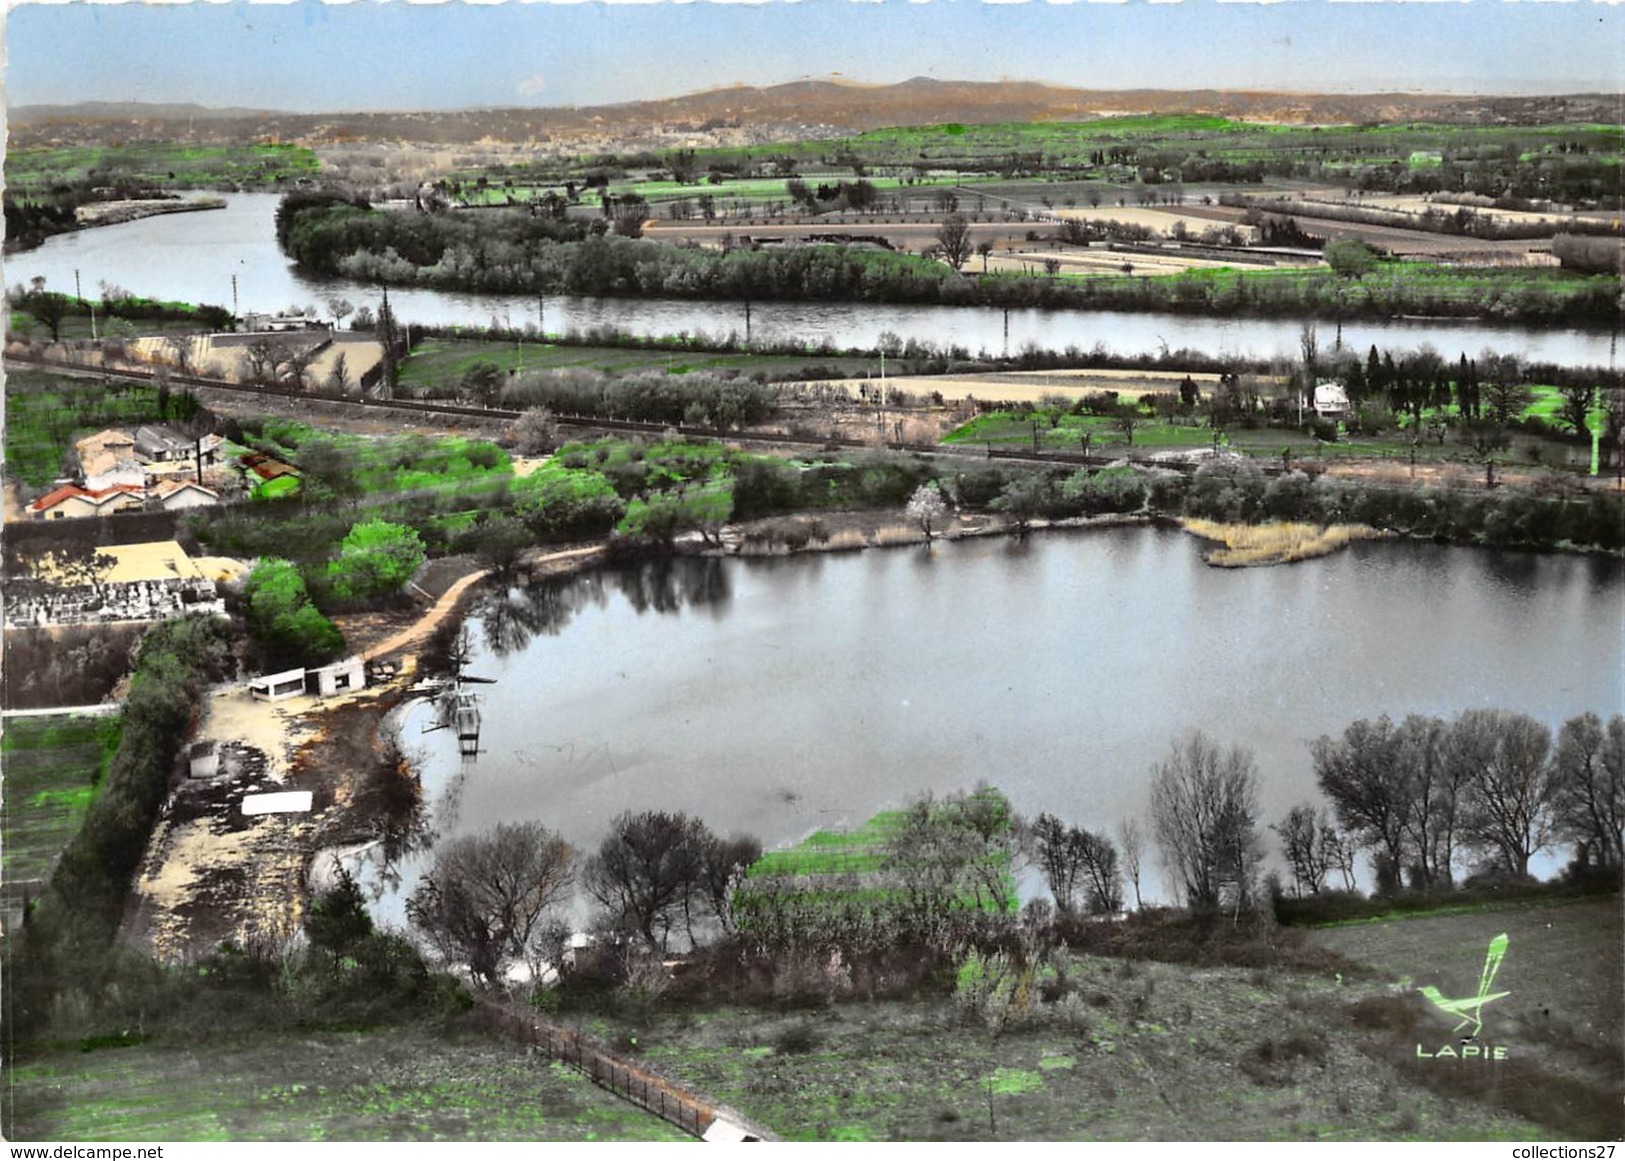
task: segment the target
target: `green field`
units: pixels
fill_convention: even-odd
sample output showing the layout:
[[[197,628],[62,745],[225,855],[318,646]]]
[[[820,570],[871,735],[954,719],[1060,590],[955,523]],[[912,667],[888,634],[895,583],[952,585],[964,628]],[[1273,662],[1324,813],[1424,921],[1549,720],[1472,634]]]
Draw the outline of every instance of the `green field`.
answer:
[[[291,145],[186,146],[166,144],[135,144],[119,146],[11,150],[5,157],[5,175],[8,195],[26,197],[56,184],[101,186],[132,185],[167,188],[185,188],[270,184],[316,175],[320,166],[312,149]]]
[[[406,1028],[363,1032],[247,1033],[219,1039],[201,1036],[183,1044],[158,1041],[90,1051],[71,1045],[9,1064],[5,1135],[9,1140],[146,1141],[306,1140],[497,1141],[687,1140],[678,1129],[599,1088],[579,1073],[531,1058],[519,1045],[477,1036]]]
[[[46,878],[57,855],[77,831],[117,749],[121,734],[121,717],[52,715],[8,718],[0,744],[5,779],[3,844],[0,848],[0,872],[8,882]]]
[[[760,374],[773,378],[793,377],[811,368],[856,377],[872,372],[875,360],[835,356],[759,355],[734,352],[671,351],[625,347],[605,347],[469,340],[430,339],[418,343],[400,367],[399,384],[405,390],[439,388],[456,384],[476,363],[491,362],[505,373],[571,369],[589,370],[613,376],[658,371],[674,374],[732,372],[746,376]]]
[[[839,138],[773,145],[769,155],[793,158],[808,167],[839,161],[914,169],[996,169],[1015,156],[1037,162],[1045,171],[1108,170],[1168,158],[1224,161],[1233,165],[1298,157],[1327,167],[1408,164],[1414,154],[1427,158],[1447,152],[1474,159],[1512,155],[1524,163],[1554,153],[1561,143],[1577,143],[1592,155],[1614,160],[1625,146],[1625,134],[1617,124],[1571,124],[1474,126],[1414,123],[1383,125],[1316,126],[1250,122],[1211,116],[1182,114],[1125,116],[1072,121],[892,127]],[[737,164],[764,156],[762,147],[696,150],[696,163],[701,170],[712,163]],[[1109,154],[1103,167],[1095,155],[1103,151]]]

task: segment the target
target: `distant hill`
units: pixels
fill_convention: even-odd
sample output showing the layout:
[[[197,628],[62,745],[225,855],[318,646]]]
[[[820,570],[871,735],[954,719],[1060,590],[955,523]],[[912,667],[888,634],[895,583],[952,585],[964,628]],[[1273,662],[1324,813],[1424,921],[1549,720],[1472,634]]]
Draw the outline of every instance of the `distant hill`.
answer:
[[[828,136],[901,125],[1072,120],[1118,114],[1208,114],[1252,120],[1300,123],[1385,123],[1416,120],[1470,124],[1523,124],[1573,121],[1614,122],[1617,98],[1606,94],[1526,97],[1407,94],[1312,94],[1256,91],[1084,90],[1027,82],[961,82],[917,78],[891,85],[866,85],[834,80],[807,80],[766,87],[738,86],[698,92],[674,98],[591,107],[473,109],[448,111],[297,113],[184,105],[99,103],[67,106],[21,106],[9,111],[12,145],[101,144],[141,141],[214,142],[276,140],[316,145],[349,141],[411,141],[446,144],[492,141],[569,147],[573,143],[665,132],[732,130],[761,141]]]

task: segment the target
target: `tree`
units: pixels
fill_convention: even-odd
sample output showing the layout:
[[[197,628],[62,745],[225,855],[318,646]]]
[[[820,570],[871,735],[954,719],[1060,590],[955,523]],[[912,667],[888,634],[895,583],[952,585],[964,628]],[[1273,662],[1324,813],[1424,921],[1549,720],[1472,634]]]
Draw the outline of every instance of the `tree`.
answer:
[[[360,494],[361,487],[355,473],[356,461],[354,455],[330,437],[323,435],[306,438],[298,448],[297,463],[300,470],[300,495],[307,504],[318,504],[353,498]]]
[[[952,213],[947,216],[936,232],[935,237],[945,261],[957,272],[961,269],[972,253],[972,244],[967,220],[962,214]]]
[[[252,571],[245,586],[246,620],[249,631],[261,649],[266,666],[270,669],[326,663],[343,654],[344,640],[336,626],[311,603],[304,578],[297,566],[282,558],[264,558]]]
[[[551,412],[545,408],[532,408],[523,412],[515,422],[511,430],[516,449],[521,455],[532,456],[549,454],[559,446],[559,428]]]
[[[482,834],[457,838],[437,851],[433,865],[405,905],[408,917],[446,959],[466,962],[475,978],[498,986],[508,965],[515,960],[528,964],[534,974],[544,960],[556,959],[562,947],[562,927],[553,917],[554,909],[568,900],[576,879],[575,854],[562,838],[538,822],[502,823]]]
[[[1136,910],[1143,906],[1141,895],[1141,871],[1144,848],[1144,839],[1138,823],[1133,817],[1122,819],[1118,829],[1118,842],[1122,855],[1123,869],[1134,889]]]
[[[1044,877],[1058,910],[1068,914],[1074,909],[1079,877],[1082,872],[1081,852],[1069,839],[1069,828],[1056,816],[1046,812],[1040,814],[1030,826],[1028,836],[1032,849],[1032,856]]]
[[[1452,881],[1462,773],[1460,765],[1450,761],[1445,743],[1448,730],[1445,722],[1435,716],[1409,714],[1392,735],[1410,797],[1405,825],[1407,853],[1411,861],[1406,867],[1413,887],[1426,888],[1447,885]]]
[[[1526,715],[1503,710],[1467,710],[1451,725],[1449,744],[1466,768],[1463,788],[1462,833],[1467,842],[1498,856],[1505,871],[1518,878],[1527,877],[1529,857],[1545,847],[1550,837],[1556,782],[1550,761],[1551,737],[1548,727]]]
[[[1590,434],[1589,417],[1596,388],[1578,384],[1568,384],[1560,388],[1562,399],[1558,412],[1559,418],[1579,436],[1586,436]]]
[[[479,520],[459,541],[459,551],[469,551],[480,557],[499,578],[510,578],[515,574],[526,550],[535,543],[535,536],[523,521],[511,515],[502,515]]]
[[[647,811],[639,813],[624,812],[614,819],[596,854],[587,861],[582,878],[589,893],[603,906],[612,922],[641,937],[648,949],[665,951],[671,930],[680,916],[689,921],[698,888],[702,884],[706,850],[713,838],[703,822],[681,813]]]
[[[52,341],[59,341],[62,322],[69,313],[71,300],[65,295],[45,291],[45,279],[37,277],[32,281],[31,288],[18,299],[18,305],[50,330]]]
[[[1555,758],[1555,834],[1577,845],[1577,863],[1619,873],[1625,869],[1625,716],[1614,714],[1605,725],[1595,713],[1587,713],[1566,721],[1559,733]]]
[[[340,867],[337,884],[313,897],[304,917],[304,928],[312,946],[336,959],[349,954],[374,933],[374,926],[365,905],[365,899],[359,886],[347,870]]]
[[[1339,237],[1328,242],[1323,251],[1323,257],[1332,270],[1341,277],[1359,279],[1372,270],[1377,262],[1377,252],[1363,241],[1353,237]]]
[[[1113,417],[1114,424],[1123,435],[1127,445],[1133,446],[1133,434],[1139,422],[1140,417],[1139,404],[1135,402],[1128,402],[1120,405],[1116,410]]]
[[[700,884],[705,907],[726,932],[733,932],[732,903],[733,896],[751,866],[762,858],[762,843],[752,836],[735,836],[725,839],[711,835],[703,846],[700,871]]]
[[[101,551],[93,541],[63,538],[42,542],[33,555],[33,561],[30,571],[38,578],[49,578],[53,583],[66,587],[87,587],[99,593],[102,584],[107,575],[118,562],[116,557]]]
[[[176,335],[168,337],[165,341],[166,352],[176,371],[183,377],[190,377],[195,373],[193,341],[190,335]]]
[[[1014,907],[1006,874],[1019,841],[1008,800],[996,789],[980,785],[974,793],[952,795],[939,799],[927,794],[906,806],[887,844],[883,869],[897,881],[906,921],[918,933],[943,933],[943,924],[967,912],[1001,912]]]
[[[1318,894],[1323,888],[1326,875],[1332,868],[1331,854],[1327,848],[1326,837],[1336,832],[1327,825],[1324,811],[1308,804],[1292,807],[1283,823],[1271,826],[1280,838],[1284,855],[1293,876],[1294,894],[1300,898],[1305,894]]]
[[[929,543],[932,538],[934,530],[942,525],[948,517],[949,507],[936,482],[931,481],[919,486],[908,501],[905,509],[907,517],[921,528]]]
[[[479,360],[469,366],[461,378],[460,386],[465,394],[480,405],[487,408],[494,407],[500,400],[504,378],[502,371],[496,364],[486,360]]]
[[[263,385],[274,384],[276,368],[279,362],[279,349],[277,344],[269,338],[257,338],[242,348],[242,355],[245,371],[245,378],[247,382]]]
[[[1341,826],[1366,846],[1379,848],[1395,874],[1403,866],[1414,801],[1408,773],[1390,718],[1383,716],[1375,721],[1359,720],[1347,727],[1340,741],[1324,735],[1314,742],[1311,749],[1318,788],[1332,804]],[[1399,882],[1379,883],[1379,890],[1398,889]]]
[[[1151,823],[1165,862],[1187,907],[1200,914],[1216,912],[1228,902],[1237,912],[1253,903],[1255,874],[1259,856],[1256,820],[1257,772],[1252,752],[1237,745],[1223,751],[1205,734],[1198,731],[1173,744],[1169,759],[1152,767]]]
[[[328,571],[335,592],[342,600],[365,599],[391,595],[400,590],[426,558],[423,542],[415,529],[381,520],[373,520],[354,525],[341,543],[339,558],[329,564]]]
[[[344,319],[355,312],[355,306],[346,298],[341,296],[328,299],[327,304],[335,320],[335,328],[341,327]]]
[[[342,396],[348,393],[351,380],[348,369],[347,356],[341,352],[336,355],[331,368],[329,378],[330,386],[335,395]]]

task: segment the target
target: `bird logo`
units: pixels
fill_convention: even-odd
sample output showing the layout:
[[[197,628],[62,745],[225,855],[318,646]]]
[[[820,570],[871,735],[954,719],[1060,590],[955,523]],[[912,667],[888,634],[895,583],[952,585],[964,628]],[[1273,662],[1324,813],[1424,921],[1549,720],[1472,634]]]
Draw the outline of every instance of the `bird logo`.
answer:
[[[1457,999],[1448,999],[1434,986],[1422,986],[1419,990],[1431,1003],[1449,1015],[1460,1018],[1453,1031],[1459,1031],[1471,1024],[1472,1032],[1463,1039],[1476,1039],[1483,1026],[1482,1010],[1485,1005],[1509,995],[1509,991],[1491,992],[1493,984],[1508,946],[1508,936],[1504,932],[1491,940],[1484,962],[1476,995]]]

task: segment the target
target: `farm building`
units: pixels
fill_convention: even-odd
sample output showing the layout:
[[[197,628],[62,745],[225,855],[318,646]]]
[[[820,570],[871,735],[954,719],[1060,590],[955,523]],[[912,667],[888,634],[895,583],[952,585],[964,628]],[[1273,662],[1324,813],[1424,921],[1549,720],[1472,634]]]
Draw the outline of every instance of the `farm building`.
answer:
[[[153,493],[165,511],[175,511],[217,505],[221,502],[217,492],[191,481],[179,481],[159,485]]]
[[[167,427],[152,425],[138,428],[134,440],[136,454],[145,462],[161,464],[183,462],[191,463],[201,458],[205,467],[216,462],[221,441],[218,435],[209,435],[196,440],[184,437]]]
[[[28,510],[32,517],[45,520],[105,516],[115,512],[142,508],[144,489],[138,485],[120,484],[93,490],[69,484],[55,489],[32,503]]]
[[[309,670],[307,684],[317,696],[331,696],[337,693],[362,689],[366,684],[366,673],[362,659],[358,656],[352,656],[326,666]]]
[[[137,456],[134,439],[123,431],[107,430],[84,438],[76,442],[75,451],[84,488],[95,491],[118,485],[145,486],[145,472]]]
[[[1344,385],[1337,381],[1323,381],[1316,384],[1311,394],[1309,405],[1316,415],[1328,419],[1337,419],[1347,415],[1351,409]]]
[[[304,695],[306,687],[306,669],[298,668],[259,677],[251,680],[248,686],[251,697],[260,701],[279,701]]]

